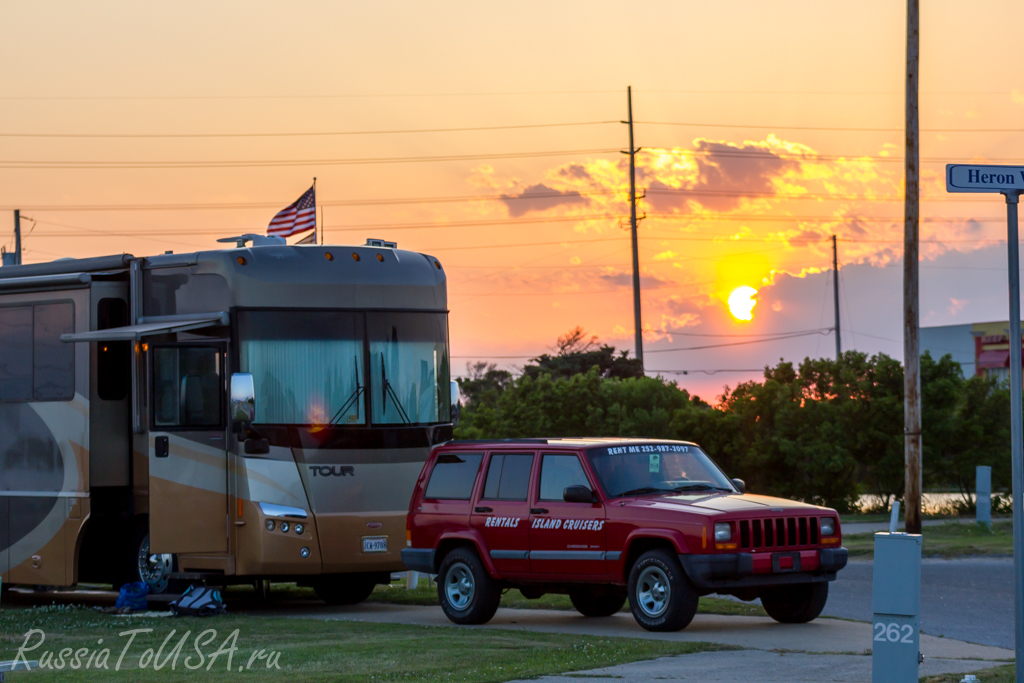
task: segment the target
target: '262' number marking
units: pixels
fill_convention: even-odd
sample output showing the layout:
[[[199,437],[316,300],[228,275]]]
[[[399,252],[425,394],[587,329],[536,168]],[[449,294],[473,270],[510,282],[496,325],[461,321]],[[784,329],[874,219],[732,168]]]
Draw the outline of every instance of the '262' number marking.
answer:
[[[908,644],[913,644],[911,638],[913,634],[913,627],[908,624],[900,625],[896,623],[887,623],[879,622],[874,624],[875,634],[873,640],[880,642],[888,642]]]

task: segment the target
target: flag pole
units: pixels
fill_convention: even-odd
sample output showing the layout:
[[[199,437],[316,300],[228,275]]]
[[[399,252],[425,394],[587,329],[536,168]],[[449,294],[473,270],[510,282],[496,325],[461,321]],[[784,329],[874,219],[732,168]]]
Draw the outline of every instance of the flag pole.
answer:
[[[316,233],[316,219],[314,222],[314,244],[317,244]],[[313,179],[314,201],[315,203],[316,176]],[[322,205],[320,209],[322,213]],[[321,242],[322,244],[322,237]]]

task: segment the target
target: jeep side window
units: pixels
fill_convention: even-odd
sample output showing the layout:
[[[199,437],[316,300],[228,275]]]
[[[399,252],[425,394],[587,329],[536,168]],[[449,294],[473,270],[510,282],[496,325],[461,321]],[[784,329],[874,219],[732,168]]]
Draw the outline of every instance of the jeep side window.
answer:
[[[526,501],[534,456],[530,454],[492,454],[490,461],[484,490],[483,499],[513,501]]]
[[[564,489],[569,486],[580,485],[592,488],[576,455],[565,455],[543,454],[540,482],[540,500],[551,501],[562,501]]]
[[[430,499],[469,500],[471,496],[474,485],[484,454],[449,453],[438,455],[429,480],[424,497]]]

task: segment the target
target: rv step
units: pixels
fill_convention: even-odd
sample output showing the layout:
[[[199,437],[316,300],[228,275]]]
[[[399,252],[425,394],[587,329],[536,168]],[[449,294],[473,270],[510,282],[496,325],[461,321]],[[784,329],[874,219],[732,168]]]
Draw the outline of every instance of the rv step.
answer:
[[[217,585],[221,585],[225,578],[224,574],[215,572],[173,572],[168,575],[169,580],[179,580],[197,582],[201,582],[204,584],[211,583]]]

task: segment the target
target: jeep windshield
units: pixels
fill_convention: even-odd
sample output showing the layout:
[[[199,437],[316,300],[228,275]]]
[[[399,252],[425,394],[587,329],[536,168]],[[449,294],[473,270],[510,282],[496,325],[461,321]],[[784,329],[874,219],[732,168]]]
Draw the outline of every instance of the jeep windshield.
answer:
[[[589,449],[587,455],[606,493],[611,497],[671,493],[702,492],[735,492],[734,487],[722,471],[697,446],[682,444],[629,444]]]

